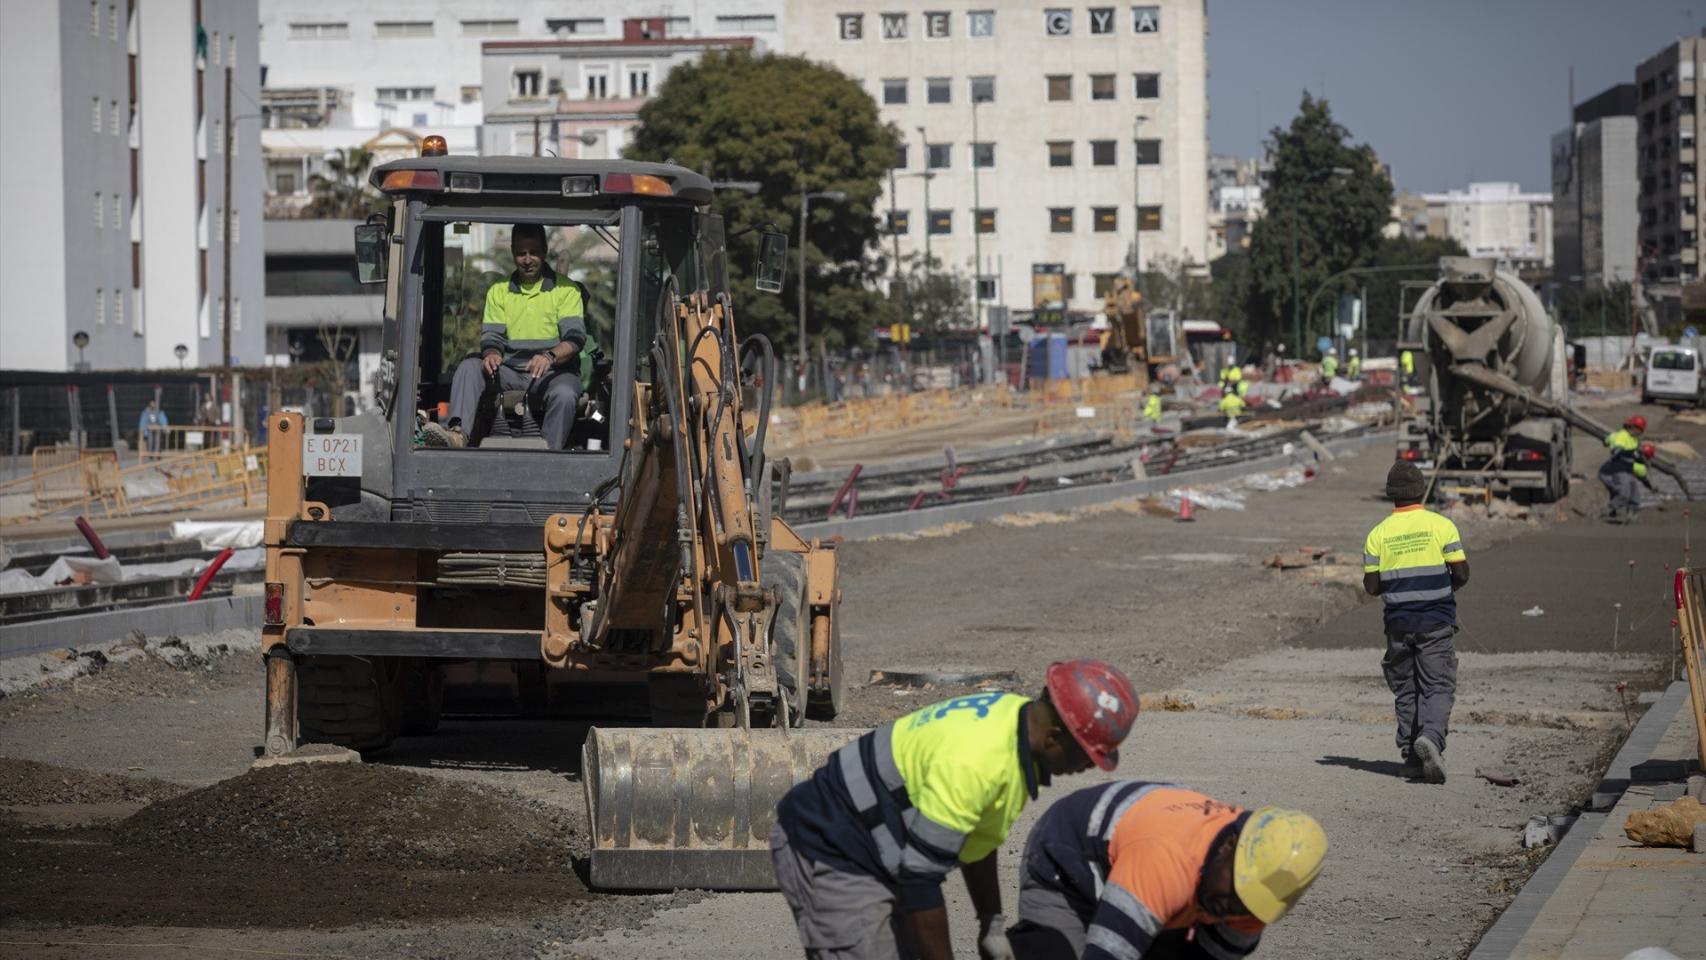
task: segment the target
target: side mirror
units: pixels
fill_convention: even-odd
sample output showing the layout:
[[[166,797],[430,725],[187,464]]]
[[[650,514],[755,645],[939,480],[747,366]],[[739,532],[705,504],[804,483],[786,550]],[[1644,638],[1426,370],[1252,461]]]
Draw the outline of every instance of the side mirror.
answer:
[[[389,238],[385,224],[367,223],[354,227],[354,249],[358,271],[358,281],[362,284],[382,283],[387,279]]]
[[[785,234],[773,231],[767,231],[761,234],[758,263],[755,272],[755,286],[758,291],[778,294],[782,292],[785,276],[788,239]]]

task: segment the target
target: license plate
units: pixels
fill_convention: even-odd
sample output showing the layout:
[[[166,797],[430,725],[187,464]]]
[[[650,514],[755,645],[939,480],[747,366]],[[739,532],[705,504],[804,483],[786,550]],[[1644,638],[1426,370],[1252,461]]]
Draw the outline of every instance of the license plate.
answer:
[[[305,434],[303,441],[303,476],[358,477],[362,476],[362,436],[358,434],[333,434]]]

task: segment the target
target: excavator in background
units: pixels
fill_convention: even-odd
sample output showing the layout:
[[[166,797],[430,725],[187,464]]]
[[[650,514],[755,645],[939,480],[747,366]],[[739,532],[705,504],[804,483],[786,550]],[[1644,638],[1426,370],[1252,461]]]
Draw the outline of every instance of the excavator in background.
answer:
[[[1108,324],[1101,338],[1101,369],[1113,374],[1137,372],[1140,389],[1147,386],[1149,375],[1148,339],[1145,324],[1145,310],[1142,296],[1135,288],[1131,280],[1121,277],[1116,280],[1113,289],[1104,296],[1104,311]]]
[[[763,335],[740,336],[727,278],[727,241],[705,177],[676,165],[549,158],[446,156],[442,138],[427,137],[422,156],[379,165],[370,175],[387,208],[354,230],[359,280],[385,285],[378,411],[349,417],[271,416],[264,599],[265,753],[279,757],[310,741],[378,751],[397,737],[431,732],[446,713],[581,717],[597,722],[582,744],[582,774],[592,825],[591,882],[619,888],[770,888],[767,835],[778,798],[859,731],[802,727],[836,715],[842,695],[838,563],[832,545],[802,538],[782,520],[789,466],[768,460],[763,449],[777,362]],[[506,230],[529,222],[595,247],[610,297],[581,292],[598,352],[588,356],[567,450],[546,449],[536,399],[489,391],[465,448],[427,446],[421,427],[442,405],[488,286],[509,281],[499,269],[470,280],[486,237],[496,263]],[[787,237],[762,233],[754,276],[761,291],[780,292]],[[560,263],[557,281],[580,282]]]

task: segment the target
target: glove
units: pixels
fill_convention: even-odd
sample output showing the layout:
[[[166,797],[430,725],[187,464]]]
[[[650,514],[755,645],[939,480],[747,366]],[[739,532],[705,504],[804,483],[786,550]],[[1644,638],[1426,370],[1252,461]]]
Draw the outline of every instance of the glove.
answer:
[[[1015,955],[1005,933],[1005,916],[1000,914],[978,916],[979,927],[978,950],[980,960],[1015,960]]]

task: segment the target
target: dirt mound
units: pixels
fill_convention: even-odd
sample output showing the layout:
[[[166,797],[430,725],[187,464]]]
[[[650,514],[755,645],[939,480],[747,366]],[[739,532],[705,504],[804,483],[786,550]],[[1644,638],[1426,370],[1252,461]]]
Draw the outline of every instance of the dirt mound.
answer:
[[[262,769],[147,807],[117,826],[116,839],[123,844],[160,852],[219,859],[289,859],[301,862],[481,871],[570,871],[577,833],[562,812],[493,791],[390,767],[359,764],[306,764]]]
[[[73,769],[30,760],[0,758],[0,806],[38,806],[50,804],[91,804],[148,803],[184,794],[189,787],[147,777],[133,777]]]

